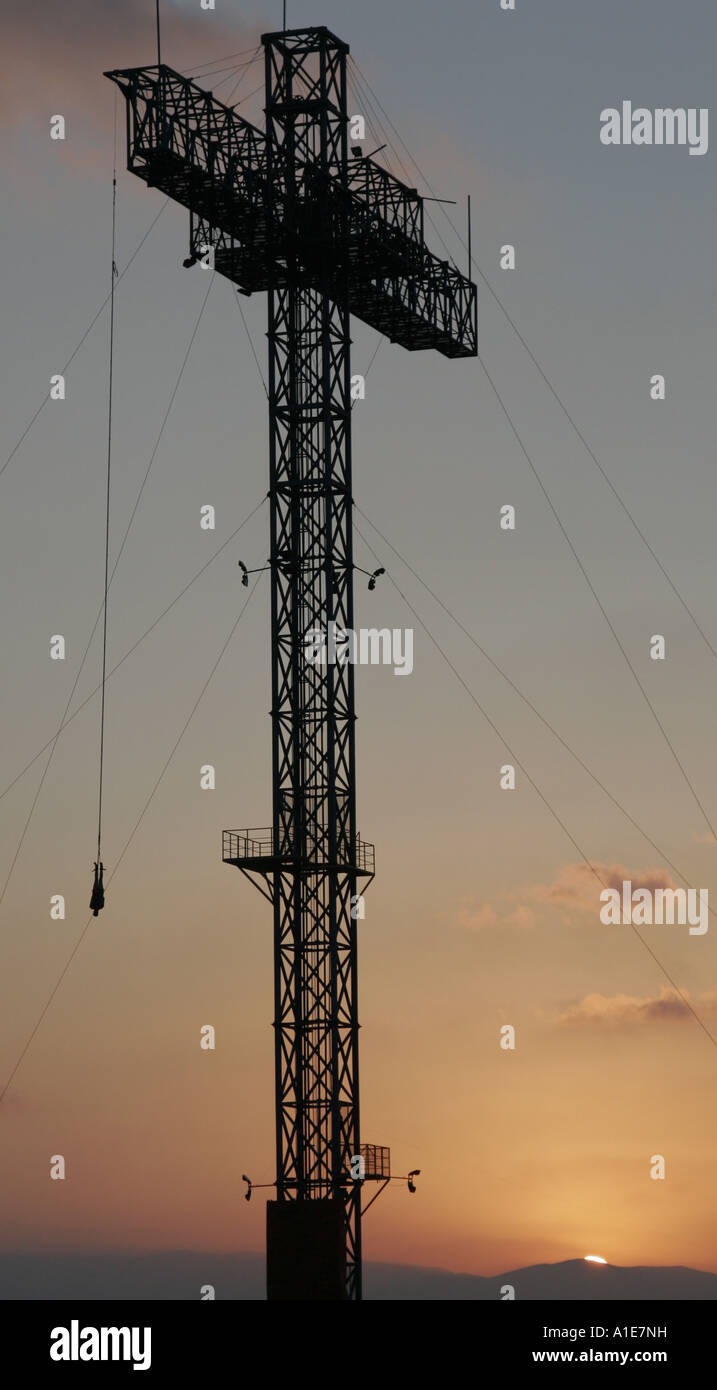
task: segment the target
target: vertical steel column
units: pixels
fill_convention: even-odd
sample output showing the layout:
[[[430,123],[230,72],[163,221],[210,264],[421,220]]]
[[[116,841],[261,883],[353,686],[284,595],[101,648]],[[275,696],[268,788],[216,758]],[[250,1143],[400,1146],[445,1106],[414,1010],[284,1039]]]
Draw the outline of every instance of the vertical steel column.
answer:
[[[225,831],[222,858],[267,887],[274,907],[277,1201],[267,1204],[271,1298],[361,1298],[360,1183],[352,1178],[352,1160],[359,1154],[357,975],[356,925],[352,912],[358,877],[373,878],[373,846],[358,845],[355,814],[354,695],[352,663],[313,664],[306,658],[306,635],[353,629],[350,371],[349,312],[410,351],[434,349],[450,358],[477,355],[476,286],[431,254],[423,240],[423,199],[367,157],[347,163],[346,45],[323,27],[263,35],[266,66],[266,135],[194,82],[164,65],[108,71],[127,99],[128,169],[190,211],[190,266],[212,245],[216,270],[245,294],[268,290],[271,539],[273,831]]]
[[[271,246],[278,263],[268,295],[271,544],[273,833],[275,853],[282,861],[274,876],[275,1026],[277,1195],[279,1201],[339,1200],[345,1217],[347,1297],[361,1298],[360,1183],[351,1180],[351,1157],[359,1153],[358,1049],[356,927],[351,902],[357,888],[353,668],[350,662],[314,664],[306,659],[306,638],[312,632],[353,629],[350,356],[346,205],[342,196],[347,188],[346,47],[325,30],[265,35],[269,199],[276,214],[269,224],[286,228],[281,244]]]

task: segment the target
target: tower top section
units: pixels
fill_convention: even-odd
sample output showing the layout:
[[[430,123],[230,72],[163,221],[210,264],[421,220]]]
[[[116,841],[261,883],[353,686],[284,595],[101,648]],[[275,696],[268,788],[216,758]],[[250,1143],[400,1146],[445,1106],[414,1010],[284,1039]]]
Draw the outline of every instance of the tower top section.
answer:
[[[163,64],[114,71],[104,74],[119,86],[127,101],[127,168],[191,211],[189,265],[204,259],[208,247],[214,251],[214,268],[247,295],[290,283],[309,288],[328,281],[330,295],[347,303],[352,314],[408,351],[435,350],[450,359],[477,355],[477,289],[452,260],[436,257],[424,241],[424,198],[348,142],[347,45],[324,26],[264,34],[266,130],[260,130],[195,82]]]
[[[261,44],[266,45],[283,45],[289,48],[303,47],[315,49],[321,46],[331,47],[341,51],[347,55],[350,51],[349,45],[339,38],[325,26],[317,26],[293,30],[271,32],[261,35]]]

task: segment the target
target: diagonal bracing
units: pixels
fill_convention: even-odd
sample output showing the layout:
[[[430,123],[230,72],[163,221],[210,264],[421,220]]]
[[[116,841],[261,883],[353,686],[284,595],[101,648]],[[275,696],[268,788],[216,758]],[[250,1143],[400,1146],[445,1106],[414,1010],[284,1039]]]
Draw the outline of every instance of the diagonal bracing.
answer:
[[[352,314],[410,351],[433,349],[450,358],[477,354],[476,288],[452,263],[435,258],[424,242],[423,199],[369,158],[348,150],[347,45],[323,27],[264,35],[266,131],[262,132],[192,81],[163,64],[108,73],[126,96],[128,168],[190,210],[190,265],[202,259],[244,293],[267,292],[268,317],[270,441],[270,544],[272,676],[272,825],[263,830],[225,831],[223,858],[257,879],[273,905],[277,1200],[268,1209],[269,1297],[361,1299],[361,1187],[352,1162],[360,1154],[359,1111],[356,900],[359,884],[374,876],[374,848],[360,839],[356,826],[354,677],[352,663],[311,663],[304,658],[309,633],[353,629],[350,318]]]

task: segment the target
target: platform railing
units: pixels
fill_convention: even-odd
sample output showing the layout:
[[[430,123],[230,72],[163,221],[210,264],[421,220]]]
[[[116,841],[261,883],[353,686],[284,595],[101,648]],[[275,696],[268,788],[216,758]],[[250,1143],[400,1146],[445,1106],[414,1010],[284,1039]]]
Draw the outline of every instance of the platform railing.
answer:
[[[237,830],[224,830],[222,840],[223,862],[236,863],[276,858],[280,861],[291,861],[290,845],[285,845],[283,854],[275,855],[274,836],[271,827],[263,827]],[[346,867],[357,868],[360,872],[373,875],[375,871],[375,847],[357,835],[354,846],[355,852],[352,864]]]

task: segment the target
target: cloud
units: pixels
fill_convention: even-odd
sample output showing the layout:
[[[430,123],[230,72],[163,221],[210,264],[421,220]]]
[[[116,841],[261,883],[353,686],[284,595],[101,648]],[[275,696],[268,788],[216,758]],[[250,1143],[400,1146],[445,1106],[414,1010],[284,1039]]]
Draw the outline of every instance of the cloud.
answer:
[[[500,909],[489,903],[462,906],[458,914],[458,925],[472,929],[492,928],[508,926],[531,927],[535,925],[536,915],[535,908],[555,908],[565,917],[588,913],[599,920],[600,894],[604,886],[621,890],[624,881],[631,881],[633,889],[647,888],[654,892],[658,888],[672,888],[676,886],[669,872],[659,867],[631,870],[620,864],[609,865],[595,860],[590,868],[585,862],[566,864],[551,883],[527,885],[505,896],[506,901],[517,905]]]
[[[679,992],[669,987],[664,987],[657,996],[642,997],[623,995],[606,996],[598,993],[587,995],[577,1004],[570,1007],[554,1019],[555,1026],[568,1028],[593,1027],[613,1029],[632,1027],[662,1022],[679,1022],[693,1017],[686,1001],[690,999],[688,991]],[[696,1011],[702,1015],[717,1010],[717,991],[704,993],[691,1001]]]
[[[520,906],[509,912],[500,914],[491,904],[486,903],[473,910],[466,908],[461,909],[458,916],[459,925],[471,929],[502,927],[514,927],[525,928],[534,926],[534,915],[531,909],[525,906]]]
[[[599,914],[600,906],[600,894],[604,887],[621,890],[624,881],[631,881],[633,889],[646,888],[653,892],[658,888],[672,888],[676,886],[668,871],[659,867],[640,870],[631,870],[620,864],[609,865],[595,860],[590,867],[585,863],[576,863],[565,865],[551,884],[535,884],[527,892],[528,898],[537,903],[544,903],[557,907],[563,911],[569,910]]]
[[[106,167],[113,122],[113,90],[102,74],[111,68],[139,66],[156,62],[155,8],[146,0],[75,0],[69,8],[52,0],[33,0],[33,4],[7,6],[3,21],[3,88],[0,104],[4,128],[39,123],[49,132],[49,117],[58,112],[66,117],[69,142],[79,129],[92,136],[99,168]],[[195,69],[223,54],[235,54],[258,44],[260,33],[275,26],[257,19],[248,22],[238,12],[228,20],[218,9],[202,10],[198,3],[187,10],[163,0],[162,60],[179,69]],[[231,91],[233,80],[217,91],[219,101]],[[259,80],[264,67],[258,63]]]

